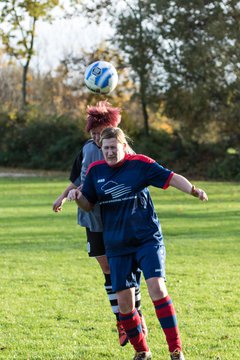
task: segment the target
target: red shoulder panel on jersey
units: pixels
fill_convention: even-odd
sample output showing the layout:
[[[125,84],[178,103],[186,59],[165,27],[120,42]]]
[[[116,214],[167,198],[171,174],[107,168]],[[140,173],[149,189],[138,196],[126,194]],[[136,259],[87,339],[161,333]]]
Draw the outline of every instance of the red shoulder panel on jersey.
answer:
[[[169,186],[170,181],[174,174],[174,172],[171,172],[163,188],[165,191]]]
[[[152,163],[156,162],[156,161],[149,157],[141,154],[135,154],[137,155],[133,154],[131,155],[130,153],[128,156],[128,160],[138,160],[148,163]]]
[[[103,164],[107,162],[104,160],[99,160],[97,161],[96,161],[90,164],[88,167],[86,174],[88,174],[88,173],[92,167],[94,167],[96,165]]]

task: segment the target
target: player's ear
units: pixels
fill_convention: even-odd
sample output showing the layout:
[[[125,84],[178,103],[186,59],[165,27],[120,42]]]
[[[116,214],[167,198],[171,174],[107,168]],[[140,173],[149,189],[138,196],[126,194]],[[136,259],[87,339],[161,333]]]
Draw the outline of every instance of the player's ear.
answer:
[[[123,149],[125,153],[127,150],[127,144],[125,143],[123,143]]]

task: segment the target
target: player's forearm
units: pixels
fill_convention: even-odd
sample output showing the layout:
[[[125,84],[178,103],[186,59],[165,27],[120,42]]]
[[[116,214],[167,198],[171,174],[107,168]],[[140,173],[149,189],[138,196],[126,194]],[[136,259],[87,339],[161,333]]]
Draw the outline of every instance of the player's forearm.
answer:
[[[68,186],[63,192],[60,196],[63,198],[61,199],[66,199],[68,195],[68,194],[72,189],[76,189],[77,187],[74,183],[70,183]]]
[[[204,190],[197,188],[190,182],[184,177],[178,174],[174,174],[169,183],[169,185],[170,185],[176,188],[181,191],[189,194],[195,197],[199,198],[199,200],[203,201],[207,201],[208,199],[208,197]]]
[[[76,200],[77,205],[82,209],[87,212],[91,211],[93,208],[93,204],[90,203],[82,194],[81,192],[80,194]]]
[[[65,201],[67,198],[68,194],[71,190],[76,188],[76,187],[72,182],[62,193],[57,199],[56,201]]]
[[[75,200],[78,206],[82,209],[87,212],[91,211],[93,209],[94,205],[92,204],[87,200],[79,189],[71,189],[73,190],[69,191],[67,199],[70,201]]]
[[[60,212],[62,209],[62,207],[67,198],[68,194],[72,189],[76,188],[76,187],[72,182],[63,192],[54,202],[52,207],[54,212]]]
[[[169,183],[169,185],[174,187],[181,191],[186,193],[191,194],[192,188],[193,185],[184,177],[183,176],[178,174],[174,174],[171,179]]]

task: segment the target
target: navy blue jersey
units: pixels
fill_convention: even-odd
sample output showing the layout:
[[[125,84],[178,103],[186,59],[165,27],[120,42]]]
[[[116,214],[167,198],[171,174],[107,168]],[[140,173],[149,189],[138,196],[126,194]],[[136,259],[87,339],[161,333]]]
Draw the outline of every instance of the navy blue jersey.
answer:
[[[103,224],[103,233],[106,251],[107,256],[116,256],[135,252],[137,246],[145,244],[159,244],[163,243],[161,227],[153,206],[150,195],[146,187],[150,185],[161,188],[167,188],[173,173],[169,170],[163,167],[147,156],[141,155],[129,155],[129,153],[117,167],[110,167],[104,160],[95,162],[90,165],[83,187],[82,192],[89,202],[93,204],[99,202],[101,209],[101,213]]]

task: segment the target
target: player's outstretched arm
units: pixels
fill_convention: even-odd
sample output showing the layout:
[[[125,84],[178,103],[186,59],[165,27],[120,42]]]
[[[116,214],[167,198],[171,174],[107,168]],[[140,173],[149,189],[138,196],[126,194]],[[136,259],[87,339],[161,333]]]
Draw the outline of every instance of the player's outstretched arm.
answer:
[[[67,199],[68,200],[70,201],[75,200],[78,206],[82,209],[87,212],[91,211],[93,209],[94,205],[92,204],[84,197],[79,189],[74,189],[69,192]]]
[[[60,212],[64,203],[67,199],[68,194],[70,190],[75,189],[76,187],[72,182],[54,202],[52,208],[54,212]]]
[[[195,197],[199,198],[199,200],[203,201],[207,201],[208,199],[208,197],[204,190],[197,188],[183,176],[178,174],[174,174],[169,183],[170,185],[171,186],[172,186],[183,192],[187,193]]]

